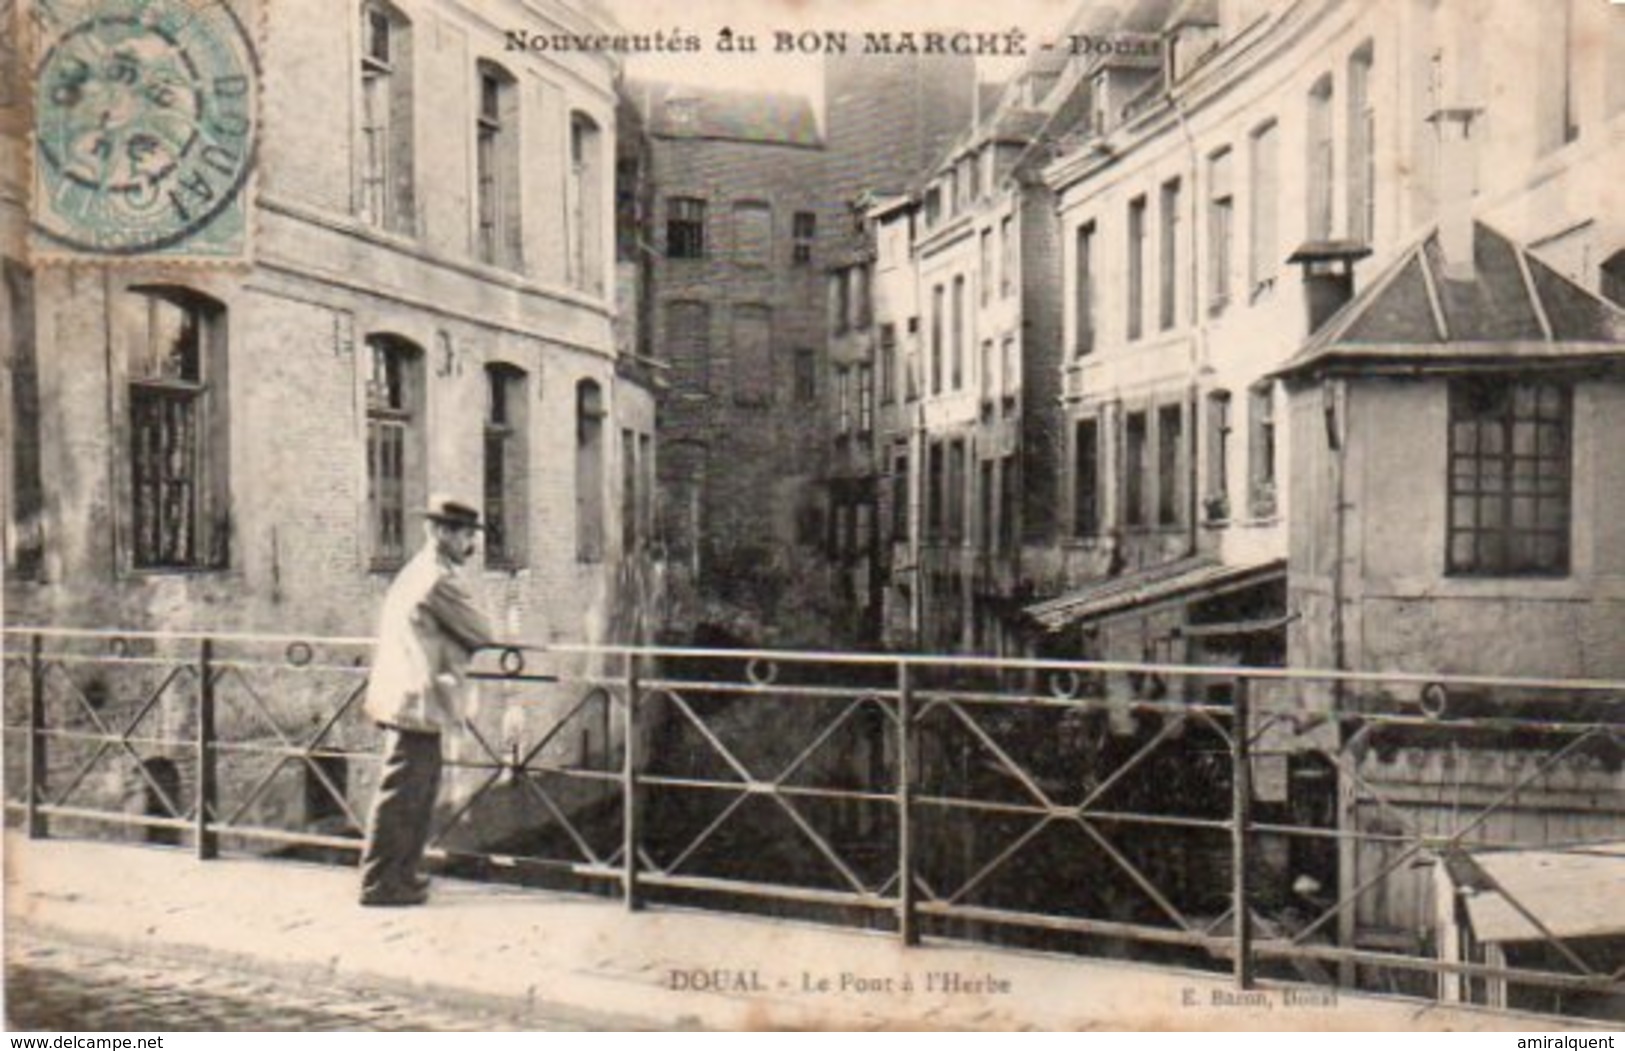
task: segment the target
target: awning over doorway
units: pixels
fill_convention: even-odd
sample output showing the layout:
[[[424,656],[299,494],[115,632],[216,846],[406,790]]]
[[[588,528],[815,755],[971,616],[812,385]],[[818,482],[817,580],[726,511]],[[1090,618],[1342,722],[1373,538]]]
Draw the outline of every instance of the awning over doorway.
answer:
[[[1227,564],[1205,556],[1174,561],[1095,581],[1060,596],[1027,606],[1024,615],[1050,634],[1075,625],[1173,603],[1186,603],[1285,578],[1287,564],[1281,559],[1255,564]]]

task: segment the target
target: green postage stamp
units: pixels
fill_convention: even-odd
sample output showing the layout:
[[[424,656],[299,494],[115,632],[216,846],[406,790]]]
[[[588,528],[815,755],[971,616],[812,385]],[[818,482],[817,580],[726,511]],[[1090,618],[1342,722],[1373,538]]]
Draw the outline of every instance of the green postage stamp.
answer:
[[[252,229],[250,181],[254,171],[258,125],[258,60],[248,23],[233,0],[35,0],[30,28],[34,54],[32,228],[35,257],[108,262],[124,257],[223,263],[248,261]]]

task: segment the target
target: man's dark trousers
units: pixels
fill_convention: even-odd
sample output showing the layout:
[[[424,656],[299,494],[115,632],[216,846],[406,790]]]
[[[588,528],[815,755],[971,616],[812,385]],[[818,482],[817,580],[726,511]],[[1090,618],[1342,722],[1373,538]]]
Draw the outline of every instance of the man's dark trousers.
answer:
[[[362,864],[362,899],[408,897],[418,893],[419,870],[427,844],[441,776],[442,763],[440,734],[384,726],[384,764],[370,819],[368,838]]]

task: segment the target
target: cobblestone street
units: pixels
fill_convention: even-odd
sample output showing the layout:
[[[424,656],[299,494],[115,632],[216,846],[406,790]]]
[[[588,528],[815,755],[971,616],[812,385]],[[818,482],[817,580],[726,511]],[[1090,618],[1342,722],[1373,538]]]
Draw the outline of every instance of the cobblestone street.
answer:
[[[476,1031],[577,1030],[583,1027],[546,1020],[527,1019],[345,988],[317,989],[218,968],[177,966],[167,960],[131,959],[108,950],[49,940],[11,932],[7,949],[6,994],[7,1029],[37,1031],[385,1031]]]

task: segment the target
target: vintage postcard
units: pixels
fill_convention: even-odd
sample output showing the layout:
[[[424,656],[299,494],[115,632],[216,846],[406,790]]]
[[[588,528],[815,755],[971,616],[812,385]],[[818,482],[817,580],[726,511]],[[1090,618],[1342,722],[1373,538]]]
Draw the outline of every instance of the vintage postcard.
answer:
[[[0,344],[7,1027],[45,1033],[300,1030],[1575,1030],[1576,1047],[1625,1020],[1625,292],[1625,5],[1595,0],[1037,0],[929,6],[881,0],[0,0]]]

